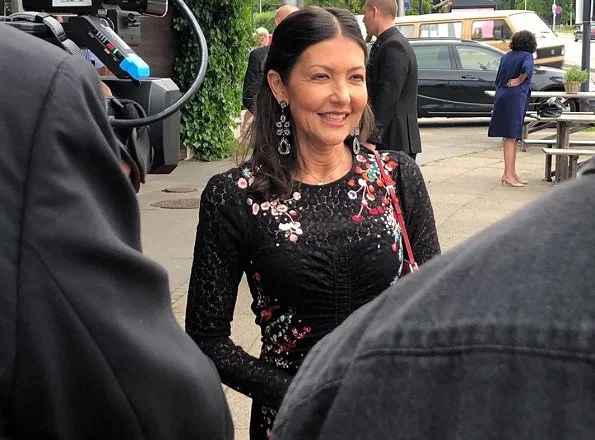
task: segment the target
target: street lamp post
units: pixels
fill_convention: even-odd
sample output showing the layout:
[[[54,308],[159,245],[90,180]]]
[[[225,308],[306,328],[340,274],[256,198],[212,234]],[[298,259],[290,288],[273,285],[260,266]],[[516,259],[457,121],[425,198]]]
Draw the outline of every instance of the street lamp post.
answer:
[[[400,16],[405,16],[404,4],[404,0],[397,0],[398,3],[396,4],[398,5],[397,10],[397,16],[402,17]]]
[[[585,0],[583,1],[582,34],[582,56],[581,69],[586,70],[590,72],[590,54],[591,47],[590,40],[592,12],[592,1]],[[590,81],[586,81],[588,82],[583,83],[581,87],[582,91],[589,91],[589,85]]]

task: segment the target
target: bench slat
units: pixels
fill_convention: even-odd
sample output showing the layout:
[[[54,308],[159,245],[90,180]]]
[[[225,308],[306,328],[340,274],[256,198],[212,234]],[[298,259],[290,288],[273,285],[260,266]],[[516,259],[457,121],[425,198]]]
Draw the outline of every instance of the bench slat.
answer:
[[[535,145],[543,144],[541,145],[556,145],[556,139],[526,139],[522,141],[526,144]],[[595,146],[595,141],[585,140],[570,140],[569,145],[590,146]]]
[[[563,155],[580,156],[578,155],[595,156],[595,150],[589,150],[567,149],[546,148],[542,148],[542,151],[547,155]]]

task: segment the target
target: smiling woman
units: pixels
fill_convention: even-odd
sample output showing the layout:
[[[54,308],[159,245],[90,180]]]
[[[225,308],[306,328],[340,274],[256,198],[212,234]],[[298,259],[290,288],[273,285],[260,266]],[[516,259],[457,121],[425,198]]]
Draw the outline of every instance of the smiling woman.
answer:
[[[402,152],[382,152],[379,163],[371,152],[360,149],[357,133],[365,140],[373,125],[373,116],[368,105],[365,79],[366,47],[355,19],[351,12],[334,9],[308,8],[292,14],[277,26],[264,68],[264,78],[256,100],[254,119],[246,141],[253,154],[239,166],[212,178],[202,195],[186,318],[186,330],[217,367],[223,382],[253,399],[250,439],[266,439],[275,419],[276,412],[291,381],[309,350],[358,308],[373,299],[401,277],[403,261],[414,256],[421,265],[439,252],[434,217],[424,182],[416,163]],[[262,334],[262,349],[257,360],[229,339],[239,281],[245,273],[253,300],[252,309]],[[396,186],[412,248],[412,255],[403,250],[403,230],[395,219],[387,186]]]
[[[277,71],[269,70],[267,79],[271,87],[274,97],[277,101],[290,103],[291,115],[295,125],[295,145],[299,147],[299,158],[302,166],[297,170],[296,177],[304,183],[326,183],[324,179],[315,178],[314,170],[319,175],[326,175],[328,180],[342,175],[350,168],[350,164],[344,159],[351,154],[344,146],[344,141],[359,123],[367,103],[367,96],[365,80],[365,53],[353,39],[343,36],[338,36],[332,39],[313,45],[304,51],[285,84]],[[337,156],[344,165],[333,172],[329,167],[333,168],[332,163],[326,160],[329,156]]]

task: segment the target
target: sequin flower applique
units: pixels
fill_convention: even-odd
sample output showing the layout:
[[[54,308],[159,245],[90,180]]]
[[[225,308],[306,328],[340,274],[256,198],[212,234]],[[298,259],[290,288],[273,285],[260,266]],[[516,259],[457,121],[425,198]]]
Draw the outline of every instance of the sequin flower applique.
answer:
[[[259,203],[249,198],[247,200],[248,205],[251,206],[252,214],[257,215],[259,214],[264,215],[271,214],[278,222],[278,229],[283,234],[281,235],[291,242],[296,242],[303,231],[301,227],[301,223],[297,220],[298,216],[297,202],[301,199],[301,194],[297,191],[293,193],[291,198],[284,200],[275,199],[270,201],[266,201]]]
[[[348,185],[351,189],[348,192],[348,197],[353,200],[360,199],[360,207],[359,212],[351,217],[354,222],[361,223],[364,219],[363,213],[366,212],[370,215],[384,214],[386,211],[386,201],[381,197],[377,193],[376,187],[383,186],[379,170],[375,162],[368,161],[364,155],[358,154],[356,157],[357,164],[355,168],[355,172],[358,176],[349,180]]]

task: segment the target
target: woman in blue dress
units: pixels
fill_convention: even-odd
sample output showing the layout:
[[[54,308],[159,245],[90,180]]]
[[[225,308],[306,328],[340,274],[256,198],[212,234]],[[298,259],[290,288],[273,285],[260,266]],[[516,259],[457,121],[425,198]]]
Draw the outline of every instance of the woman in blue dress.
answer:
[[[515,166],[516,158],[516,148],[517,140],[522,139],[523,124],[531,94],[531,79],[533,71],[533,54],[537,45],[535,35],[529,31],[524,30],[513,34],[510,46],[511,51],[504,55],[501,59],[496,79],[496,89],[494,107],[488,133],[488,137],[504,137],[504,173],[501,179],[502,185],[506,184],[513,187],[522,187],[528,182],[517,175]]]

